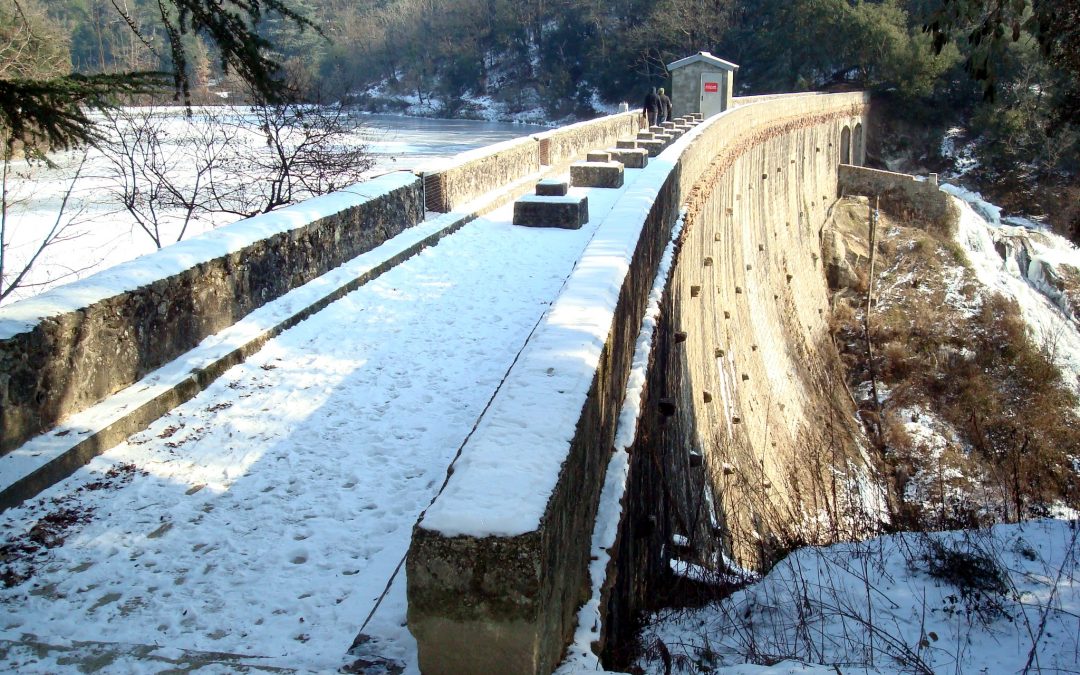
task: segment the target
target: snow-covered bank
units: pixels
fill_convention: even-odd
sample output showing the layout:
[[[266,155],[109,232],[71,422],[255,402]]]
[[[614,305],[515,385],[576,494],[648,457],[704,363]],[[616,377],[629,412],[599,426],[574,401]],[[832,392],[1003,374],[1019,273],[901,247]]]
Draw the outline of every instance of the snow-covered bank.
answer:
[[[890,535],[863,542],[801,549],[780,562],[761,583],[743,589],[717,605],[698,610],[679,610],[653,619],[642,640],[651,655],[638,663],[648,673],[666,673],[665,663],[675,664],[677,672],[760,673],[927,673],[938,672],[983,673],[1044,672],[1074,672],[1080,650],[1077,617],[1080,613],[1080,566],[1077,521],[1044,520],[974,531]]]
[[[1047,230],[1028,226],[1002,224],[999,208],[981,199],[978,194],[950,185],[943,185],[942,190],[958,198],[961,212],[956,238],[964,249],[977,277],[987,290],[1015,299],[1030,329],[1033,342],[1047,354],[1062,371],[1067,385],[1080,396],[1080,346],[1075,299],[1080,291],[1080,251],[1068,240]]]

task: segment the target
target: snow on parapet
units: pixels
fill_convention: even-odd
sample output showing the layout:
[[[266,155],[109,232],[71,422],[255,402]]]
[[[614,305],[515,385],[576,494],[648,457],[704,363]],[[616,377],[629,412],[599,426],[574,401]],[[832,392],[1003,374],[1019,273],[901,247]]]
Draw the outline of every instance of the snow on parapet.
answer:
[[[614,118],[626,116],[625,111],[602,117],[581,121],[576,123],[537,133],[532,135],[531,138],[540,141],[551,138],[566,135],[575,131],[594,126],[605,121],[610,121],[609,118]],[[636,112],[630,117],[639,116],[640,112]]]
[[[280,209],[276,211],[235,222],[102,271],[81,280],[55,288],[37,296],[0,308],[0,339],[8,339],[20,333],[30,331],[42,319],[76,311],[115,296],[173,276],[198,265],[239,251],[269,237],[296,229],[383,196],[419,180],[412,172],[394,172]]]
[[[415,171],[420,174],[441,172],[464,165],[476,160],[508,151],[523,145],[531,145],[536,143],[531,136],[524,136],[512,139],[462,152],[449,158],[435,159],[416,167]]]
[[[617,302],[646,218],[673,166],[673,162],[653,160],[601,223],[560,295],[529,342],[459,460],[443,494],[430,507],[420,525],[445,536],[514,536],[537,530],[558,481],[614,319]],[[670,148],[679,153],[689,134]]]

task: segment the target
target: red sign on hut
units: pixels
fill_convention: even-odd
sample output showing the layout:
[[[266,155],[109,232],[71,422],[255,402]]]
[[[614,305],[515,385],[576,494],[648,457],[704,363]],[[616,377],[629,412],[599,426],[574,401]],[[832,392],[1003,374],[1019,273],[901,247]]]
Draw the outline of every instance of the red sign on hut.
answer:
[[[719,91],[719,86],[717,82],[705,82],[704,87],[704,91],[707,93],[715,93]]]

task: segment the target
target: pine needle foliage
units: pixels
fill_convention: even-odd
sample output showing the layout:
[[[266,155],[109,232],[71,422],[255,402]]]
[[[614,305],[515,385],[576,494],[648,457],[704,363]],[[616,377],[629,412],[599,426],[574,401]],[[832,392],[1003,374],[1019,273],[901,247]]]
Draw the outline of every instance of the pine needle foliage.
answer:
[[[218,47],[221,66],[225,72],[233,71],[247,83],[258,99],[271,103],[283,101],[286,92],[278,78],[282,66],[268,54],[272,44],[257,32],[258,24],[272,13],[294,24],[302,30],[310,29],[322,35],[321,30],[310,20],[292,9],[283,0],[157,0],[160,19],[168,37],[170,57],[174,65],[173,74],[175,90],[187,103],[191,97],[185,48],[182,41],[184,35],[195,33],[205,36]]]
[[[74,74],[44,80],[24,79],[0,80],[0,127],[6,130],[9,144],[19,141],[25,144],[26,152],[39,155],[41,148],[65,149],[98,142],[101,138],[89,116],[89,109],[111,106],[118,96],[144,94],[161,88],[168,80],[168,73],[144,72],[136,73],[84,75]]]
[[[271,42],[258,33],[259,23],[273,15],[304,29],[323,34],[309,19],[294,10],[283,0],[153,0],[156,4],[156,17],[167,38],[167,53],[158,55],[162,61],[171,63],[171,71],[135,71],[86,75],[70,74],[39,78],[13,78],[0,76],[0,129],[10,150],[15,143],[24,144],[27,152],[40,155],[43,149],[65,149],[101,141],[88,110],[115,106],[125,96],[166,92],[170,84],[176,98],[190,105],[190,75],[184,36],[199,35],[216,45],[222,69],[236,74],[245,81],[256,100],[279,103],[289,97],[281,75],[282,67],[270,52]],[[152,42],[144,33],[145,29],[125,7],[113,0],[112,6],[133,33],[154,52]],[[13,0],[20,16],[25,17],[18,0]]]

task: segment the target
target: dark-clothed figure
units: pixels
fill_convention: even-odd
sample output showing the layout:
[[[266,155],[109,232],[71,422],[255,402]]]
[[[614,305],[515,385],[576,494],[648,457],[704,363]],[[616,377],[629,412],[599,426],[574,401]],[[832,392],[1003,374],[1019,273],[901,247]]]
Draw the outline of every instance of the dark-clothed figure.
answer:
[[[648,121],[648,126],[652,126],[656,124],[661,105],[659,97],[655,87],[645,97],[643,108],[643,113],[646,117]]]
[[[660,105],[658,115],[658,125],[668,121],[672,121],[672,103],[670,98],[665,93],[665,89],[661,88],[658,91],[658,97]]]

